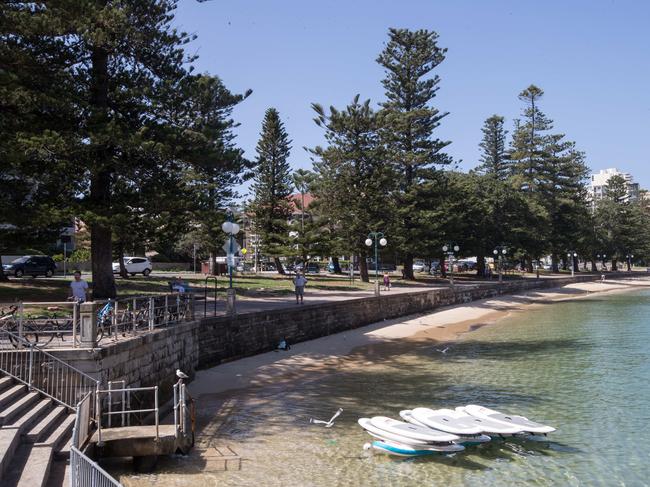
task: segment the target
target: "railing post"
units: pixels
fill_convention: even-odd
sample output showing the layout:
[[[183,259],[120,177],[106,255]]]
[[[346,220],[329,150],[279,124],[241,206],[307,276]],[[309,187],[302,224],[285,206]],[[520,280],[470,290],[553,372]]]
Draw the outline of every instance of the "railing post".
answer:
[[[93,302],[81,303],[80,308],[81,334],[80,341],[83,348],[95,348],[97,345],[97,305]]]
[[[169,306],[168,301],[168,296],[166,293],[165,298],[164,304],[163,319],[163,324],[168,324],[170,316],[169,310],[168,307]]]
[[[186,316],[186,321],[193,321],[195,318],[195,293],[191,293],[187,296],[189,296],[189,302],[188,307],[189,305],[188,313]]]
[[[149,300],[149,317],[148,315],[149,321],[148,319],[149,330],[153,330],[154,328],[155,312],[155,301],[154,297],[150,297]]]
[[[178,383],[175,383],[173,387],[173,407],[174,419],[175,433],[175,437],[179,437],[179,432],[178,409]]]
[[[102,446],[103,444],[102,439],[101,424],[102,420],[101,415],[101,407],[100,392],[99,383],[96,388],[95,399],[96,403],[95,407],[98,438],[97,445]]]
[[[133,332],[135,335],[137,324],[136,314],[137,308],[137,298],[133,298],[132,307],[132,318]]]
[[[23,336],[23,323],[24,305],[22,301],[19,304],[19,309],[18,314],[19,312],[18,331],[18,335],[22,340]],[[22,347],[22,342],[20,347],[21,349]]]
[[[29,353],[29,360],[28,381],[28,386],[30,390],[32,389],[33,369],[33,360],[34,346],[30,344]]]
[[[158,386],[155,386],[155,415],[156,437],[156,441],[159,441],[159,412],[158,391]]]
[[[77,339],[77,330],[79,318],[79,303],[75,300],[73,304],[72,328],[72,336],[73,348],[76,348],[78,346]]]
[[[115,299],[114,304],[112,316],[112,322],[113,330],[115,334],[115,336],[117,336],[118,330],[118,321],[119,301]]]
[[[181,304],[180,298],[180,294],[176,294],[176,321],[179,322],[181,321],[181,311],[180,302]],[[184,311],[183,314],[184,318],[186,315],[186,311]]]

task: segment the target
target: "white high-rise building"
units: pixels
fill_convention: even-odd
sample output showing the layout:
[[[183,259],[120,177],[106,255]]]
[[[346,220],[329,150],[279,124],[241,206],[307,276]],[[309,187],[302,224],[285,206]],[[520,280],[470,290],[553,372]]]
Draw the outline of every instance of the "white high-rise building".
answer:
[[[616,168],[607,168],[591,175],[590,195],[593,203],[603,198],[607,191],[607,183],[612,177],[617,175],[623,177],[627,183],[627,200],[632,201],[638,199],[639,195],[639,184],[634,182],[631,174],[618,171]]]

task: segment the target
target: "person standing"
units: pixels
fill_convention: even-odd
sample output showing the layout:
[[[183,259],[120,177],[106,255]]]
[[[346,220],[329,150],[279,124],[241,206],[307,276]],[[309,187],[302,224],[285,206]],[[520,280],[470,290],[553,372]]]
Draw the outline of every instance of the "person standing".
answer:
[[[74,280],[70,284],[70,298],[78,302],[83,304],[87,299],[87,293],[89,286],[87,282],[81,278],[81,273],[78,269],[74,273]]]
[[[383,281],[384,289],[385,291],[389,291],[391,286],[390,276],[389,276],[388,272],[385,272],[383,276]]]
[[[308,281],[305,276],[301,274],[297,270],[296,276],[293,282],[295,287],[296,304],[303,304],[304,296],[304,290],[305,286]]]

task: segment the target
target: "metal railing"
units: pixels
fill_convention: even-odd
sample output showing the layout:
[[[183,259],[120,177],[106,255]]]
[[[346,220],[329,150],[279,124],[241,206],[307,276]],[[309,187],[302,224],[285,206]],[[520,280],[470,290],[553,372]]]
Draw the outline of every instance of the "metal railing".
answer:
[[[11,376],[16,380],[25,384],[31,389],[35,389],[59,403],[72,409],[76,408],[78,403],[90,392],[94,391],[98,387],[99,381],[54,356],[15,334],[6,330],[0,330],[0,370]],[[18,344],[18,348],[13,345]]]
[[[159,328],[194,319],[194,293],[176,293],[155,296],[143,296],[96,302],[96,342],[101,344],[103,340],[110,339],[114,341],[122,337],[132,336]],[[21,302],[10,305],[0,306],[0,330],[5,330],[40,348],[50,347],[64,348],[80,346],[80,329],[81,315],[79,303],[68,301],[62,302]],[[19,343],[11,343],[14,347],[19,348]]]
[[[86,456],[83,452],[73,445],[70,450],[70,487],[122,487],[122,485],[96,463]]]
[[[192,434],[194,430],[193,419],[193,411],[190,410],[193,405],[193,400],[186,390],[186,386],[180,379],[173,387],[173,408],[175,432],[175,435],[178,439],[180,436]]]
[[[154,413],[154,417],[156,436],[156,440],[159,440],[159,409],[158,386],[151,387],[119,388],[112,388],[103,390],[98,388],[95,394],[95,407],[97,412],[95,421],[97,429],[98,441],[98,445],[102,445],[102,429],[107,429],[102,427],[102,418],[104,415],[110,418],[115,415],[119,415],[123,418],[132,414]],[[131,393],[141,391],[154,391],[154,408],[130,409],[126,403],[122,403],[121,409],[113,410],[112,406],[105,411],[102,410],[102,395],[111,395],[115,393],[128,393],[130,398]],[[107,402],[111,405],[111,400]],[[128,418],[126,421],[131,422]]]

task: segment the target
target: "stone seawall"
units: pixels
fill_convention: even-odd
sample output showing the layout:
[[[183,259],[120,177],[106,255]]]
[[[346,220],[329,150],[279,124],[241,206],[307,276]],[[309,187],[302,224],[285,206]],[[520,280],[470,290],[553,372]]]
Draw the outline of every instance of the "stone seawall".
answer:
[[[60,358],[105,383],[110,380],[125,380],[128,386],[161,386],[161,395],[165,400],[171,392],[171,386],[175,380],[175,370],[179,368],[192,376],[197,369],[210,367],[223,362],[261,353],[274,349],[282,338],[294,343],[313,339],[393,318],[432,311],[442,306],[464,303],[480,299],[530,290],[563,286],[575,282],[593,281],[599,278],[594,275],[579,275],[573,278],[533,279],[505,282],[501,285],[478,285],[471,288],[439,289],[400,294],[383,293],[380,298],[368,297],[324,304],[307,305],[243,314],[232,317],[208,318],[161,329],[99,349],[89,350],[70,349],[53,352]],[[611,275],[607,277],[624,277]]]

